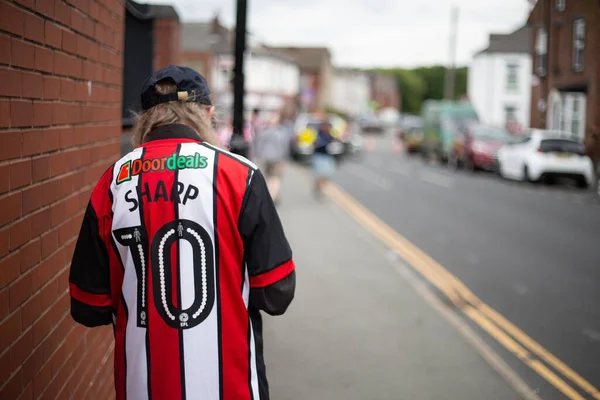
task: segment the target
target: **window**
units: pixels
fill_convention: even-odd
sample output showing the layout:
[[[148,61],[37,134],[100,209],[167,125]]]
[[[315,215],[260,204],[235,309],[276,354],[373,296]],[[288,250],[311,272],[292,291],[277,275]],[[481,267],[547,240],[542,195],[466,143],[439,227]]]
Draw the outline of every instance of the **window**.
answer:
[[[516,107],[512,106],[505,106],[505,117],[506,123],[516,121]]]
[[[584,65],[585,30],[585,22],[583,18],[575,19],[573,26],[573,69],[578,72],[583,71]]]
[[[555,0],[555,7],[556,11],[561,12],[565,10],[565,4],[566,0]]]
[[[580,117],[581,119],[580,112],[581,112],[580,99],[576,97],[574,99],[573,97],[572,110],[571,133],[572,131],[576,136],[579,132],[580,128]]]
[[[536,58],[536,71],[539,76],[546,76],[547,52],[547,33],[545,28],[538,28],[536,36],[536,44],[535,48]]]
[[[507,67],[507,79],[506,83],[508,91],[513,91],[518,89],[518,65],[514,64],[508,64]]]

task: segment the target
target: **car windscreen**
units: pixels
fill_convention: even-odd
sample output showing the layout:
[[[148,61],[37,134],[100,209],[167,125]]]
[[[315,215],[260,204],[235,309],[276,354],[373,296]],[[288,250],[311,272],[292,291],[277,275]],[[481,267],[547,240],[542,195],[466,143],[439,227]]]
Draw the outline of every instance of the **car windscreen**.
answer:
[[[503,143],[508,143],[513,137],[505,130],[500,128],[492,127],[476,127],[472,129],[472,131],[474,136],[478,139],[486,141],[495,141]]]
[[[546,139],[541,141],[539,150],[542,152],[554,152],[574,154],[583,155],[585,150],[583,144],[574,141],[561,139]]]

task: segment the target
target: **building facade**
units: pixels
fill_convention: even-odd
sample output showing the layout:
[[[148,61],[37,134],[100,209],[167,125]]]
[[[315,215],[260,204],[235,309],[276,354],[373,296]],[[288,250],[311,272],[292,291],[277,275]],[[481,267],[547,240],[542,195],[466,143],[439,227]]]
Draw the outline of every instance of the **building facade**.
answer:
[[[396,79],[393,75],[377,73],[370,73],[370,80],[371,92],[370,94],[371,100],[375,107],[379,109],[384,108],[393,108],[401,111],[401,96]]]
[[[584,142],[593,158],[597,161],[600,157],[600,54],[599,50],[600,30],[600,3],[592,0],[538,0],[529,17],[528,23],[532,30],[530,38],[532,48],[534,83],[531,100],[531,125],[535,127],[570,131],[574,138]]]
[[[206,23],[196,23],[184,24],[182,30],[182,40],[183,64],[197,70],[205,76],[210,85],[214,101],[220,113],[222,119],[230,120],[230,112],[233,105],[233,84],[235,60],[234,55],[234,32],[221,25],[217,17]],[[245,77],[245,107],[247,111],[257,108],[267,112],[277,112],[281,111],[290,112],[296,107],[296,101],[299,93],[300,77],[299,67],[292,59],[278,52],[273,51],[250,40],[248,49],[245,55],[244,73]]]
[[[522,27],[514,32],[507,34],[491,34],[489,40],[489,46],[475,55],[469,67],[467,87],[469,99],[479,115],[481,120],[487,123],[502,126],[511,123],[516,123],[522,127],[530,127],[531,81],[530,28]]]
[[[330,94],[329,106],[335,110],[343,113],[347,115],[356,117],[369,111],[370,91],[370,83],[369,76],[364,72],[357,70],[340,68],[336,68],[333,73],[332,88]]]

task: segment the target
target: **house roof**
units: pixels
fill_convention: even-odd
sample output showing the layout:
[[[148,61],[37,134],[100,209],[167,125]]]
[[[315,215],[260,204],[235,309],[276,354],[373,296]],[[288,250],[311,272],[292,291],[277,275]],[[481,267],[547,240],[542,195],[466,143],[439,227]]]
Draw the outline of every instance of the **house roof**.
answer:
[[[188,23],[182,24],[181,33],[181,46],[183,51],[194,51],[211,52],[219,54],[227,54],[232,53],[235,45],[235,35],[233,31],[221,25],[216,16],[214,19],[208,22],[204,22]]]
[[[322,47],[267,47],[271,50],[284,54],[292,59],[301,69],[310,70],[316,70],[320,68],[325,59],[330,59],[331,55],[328,48]]]
[[[531,51],[531,28],[527,26],[524,26],[511,33],[507,34],[489,34],[489,46],[485,49],[475,54],[477,55],[488,53],[524,53],[529,54]]]

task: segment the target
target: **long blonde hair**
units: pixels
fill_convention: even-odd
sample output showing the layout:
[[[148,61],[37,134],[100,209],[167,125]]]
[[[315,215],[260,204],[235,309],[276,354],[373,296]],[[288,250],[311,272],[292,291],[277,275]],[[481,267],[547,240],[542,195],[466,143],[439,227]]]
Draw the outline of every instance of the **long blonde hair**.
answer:
[[[172,101],[159,104],[139,114],[136,113],[136,120],[133,127],[133,132],[131,140],[133,146],[136,147],[147,141],[148,135],[157,127],[168,124],[177,123],[186,125],[194,129],[201,140],[210,144],[217,146],[218,142],[216,133],[211,123],[209,112],[210,107],[195,102]],[[157,93],[161,95],[174,93],[178,90],[174,84],[168,81],[163,81],[156,84],[155,88]]]

